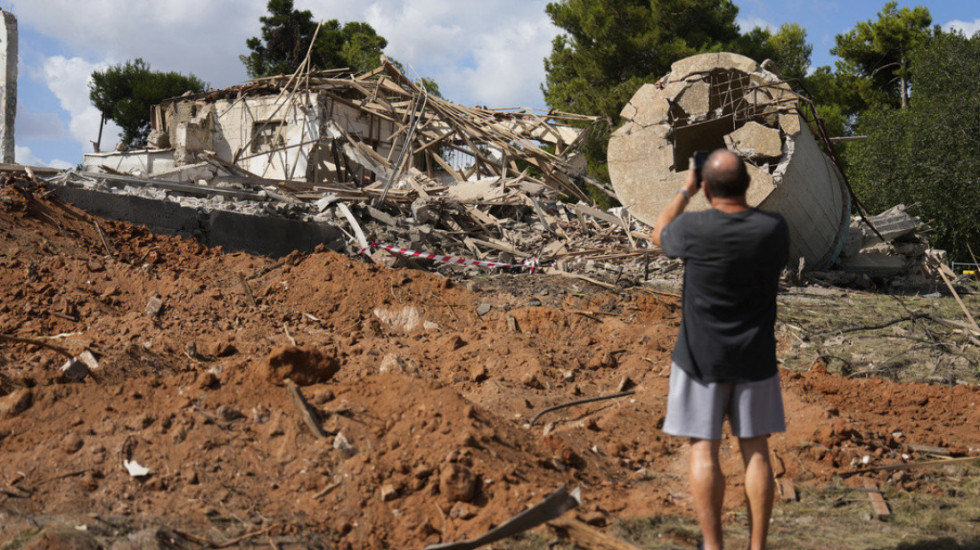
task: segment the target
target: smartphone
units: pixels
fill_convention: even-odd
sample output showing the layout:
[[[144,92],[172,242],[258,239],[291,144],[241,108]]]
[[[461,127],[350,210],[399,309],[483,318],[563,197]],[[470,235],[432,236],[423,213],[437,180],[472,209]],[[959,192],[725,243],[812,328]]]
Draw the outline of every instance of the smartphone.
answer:
[[[698,188],[700,188],[702,179],[702,169],[711,153],[707,151],[695,151],[692,156],[690,162],[694,169]]]

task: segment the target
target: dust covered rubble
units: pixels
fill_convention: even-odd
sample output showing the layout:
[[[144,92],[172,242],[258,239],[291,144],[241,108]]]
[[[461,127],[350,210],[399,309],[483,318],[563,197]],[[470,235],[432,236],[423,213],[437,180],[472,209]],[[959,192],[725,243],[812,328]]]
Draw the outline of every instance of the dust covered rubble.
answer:
[[[572,203],[562,200],[554,189],[520,178],[488,178],[445,185],[424,194],[404,194],[396,200],[379,201],[370,197],[342,198],[331,192],[310,200],[284,201],[280,191],[271,186],[213,183],[214,188],[238,190],[236,194],[212,195],[205,186],[201,196],[193,196],[199,189],[162,188],[149,181],[139,184],[111,175],[67,171],[48,179],[53,184],[172,202],[201,211],[223,210],[253,215],[272,216],[337,227],[347,238],[323,245],[329,248],[389,265],[417,268],[463,277],[490,272],[527,270],[529,264],[554,273],[584,274],[604,283],[626,288],[648,281],[670,283],[678,278],[680,263],[664,258],[649,242],[650,228],[619,207],[606,210],[582,202]],[[373,244],[444,256],[517,266],[510,269],[435,261],[393,253]]]
[[[948,266],[948,259],[945,250],[931,248],[928,238],[930,227],[918,217],[909,214],[904,204],[899,204],[866,220],[859,216],[853,217],[837,260],[830,270],[806,272],[800,279],[804,282],[850,287],[861,289],[936,290],[938,283],[937,270],[942,270],[953,280],[955,276]]]

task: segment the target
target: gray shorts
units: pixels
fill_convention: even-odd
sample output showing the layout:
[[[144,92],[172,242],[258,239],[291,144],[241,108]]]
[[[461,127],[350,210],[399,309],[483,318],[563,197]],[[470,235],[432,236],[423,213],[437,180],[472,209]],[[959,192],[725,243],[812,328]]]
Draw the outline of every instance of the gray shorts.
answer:
[[[778,373],[766,380],[738,383],[733,382],[703,383],[695,380],[676,364],[672,364],[670,376],[667,410],[663,431],[669,435],[711,440],[721,440],[724,417],[728,417],[733,436],[740,438],[748,438],[785,431],[785,420]]]

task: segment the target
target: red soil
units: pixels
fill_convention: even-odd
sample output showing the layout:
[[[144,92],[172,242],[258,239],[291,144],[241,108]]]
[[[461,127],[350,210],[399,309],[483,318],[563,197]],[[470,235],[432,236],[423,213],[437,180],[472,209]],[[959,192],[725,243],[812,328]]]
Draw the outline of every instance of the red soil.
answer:
[[[691,515],[684,474],[687,445],[660,432],[667,386],[666,371],[680,313],[676,301],[642,293],[618,295],[589,291],[582,284],[533,275],[548,292],[541,307],[527,305],[535,290],[515,291],[503,276],[500,291],[475,293],[447,279],[420,271],[390,270],[327,251],[275,260],[207,249],[192,241],[154,235],[144,228],[97,219],[37,192],[18,192],[8,180],[0,193],[0,334],[43,341],[76,355],[87,349],[98,358],[99,368],[79,383],[60,374],[67,356],[39,344],[0,342],[0,542],[27,530],[30,517],[72,517],[78,524],[111,521],[162,525],[212,541],[264,529],[271,535],[320,536],[341,548],[409,547],[474,537],[536,502],[562,484],[582,487],[583,506],[575,513],[595,525],[665,513]],[[980,394],[977,388],[897,384],[875,379],[855,380],[827,374],[819,365],[804,374],[783,372],[789,431],[771,438],[778,476],[818,484],[870,457],[870,466],[916,458],[910,443],[945,446],[955,453],[976,452]],[[560,402],[615,392],[624,376],[638,384],[635,396],[551,412],[532,428],[526,423],[537,411]],[[331,435],[318,439],[303,422],[281,381],[286,377],[298,383]],[[865,474],[914,488],[930,489],[917,472]],[[151,469],[148,477],[132,478],[122,466],[125,458]],[[725,467],[737,485],[739,462],[726,442]],[[156,295],[163,301],[158,315],[147,314],[147,303]],[[740,490],[729,490],[728,507],[741,506]],[[484,316],[476,314],[480,302],[494,306]]]

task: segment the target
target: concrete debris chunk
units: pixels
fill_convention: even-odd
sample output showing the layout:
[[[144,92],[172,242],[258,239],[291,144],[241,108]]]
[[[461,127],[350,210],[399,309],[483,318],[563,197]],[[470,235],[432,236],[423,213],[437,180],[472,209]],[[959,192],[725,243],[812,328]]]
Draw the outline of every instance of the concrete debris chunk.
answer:
[[[146,314],[151,317],[155,317],[159,315],[163,305],[162,298],[158,295],[156,295],[151,297],[147,303],[145,310]]]
[[[150,469],[141,465],[134,460],[132,461],[123,459],[123,465],[126,470],[131,477],[144,477],[150,474]]]
[[[853,273],[866,274],[871,277],[876,278],[881,278],[894,276],[899,274],[905,269],[906,259],[901,256],[891,256],[879,253],[860,253],[856,255],[842,260],[842,266],[845,270]]]
[[[342,432],[338,432],[335,436],[333,442],[333,448],[343,453],[348,456],[353,456],[357,451]]]
[[[703,81],[698,80],[687,86],[677,99],[677,104],[689,118],[700,119],[704,117],[708,114],[710,107],[709,101],[711,88],[709,84]]]
[[[866,247],[881,242],[883,237],[885,242],[890,242],[913,233],[920,229],[923,224],[919,218],[909,215],[904,204],[899,204],[875,216],[870,217],[868,221],[877,229],[877,234],[865,225],[861,225],[865,238],[862,246]]]
[[[399,309],[377,308],[373,309],[373,314],[381,321],[393,329],[407,331],[413,330],[422,323],[421,313],[419,309],[412,306],[405,306]]]
[[[99,364],[93,353],[89,350],[85,350],[78,355],[78,359],[87,366],[90,371],[99,369]]]
[[[724,136],[726,147],[744,158],[778,158],[782,153],[782,143],[779,130],[767,127],[755,122],[749,122],[735,131]]]

